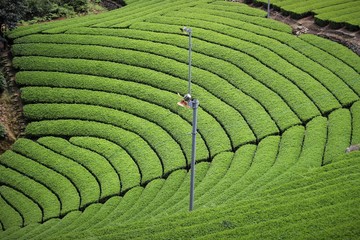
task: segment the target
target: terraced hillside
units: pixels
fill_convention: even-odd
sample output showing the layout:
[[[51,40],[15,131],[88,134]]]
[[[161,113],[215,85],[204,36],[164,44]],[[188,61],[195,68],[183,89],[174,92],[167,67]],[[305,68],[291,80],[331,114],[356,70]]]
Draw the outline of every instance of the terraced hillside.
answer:
[[[311,15],[315,15],[315,21],[318,25],[323,26],[330,25],[330,27],[335,28],[345,27],[349,29],[354,31],[359,30],[360,26],[360,5],[358,0],[332,0],[328,1],[306,0],[302,1],[292,0],[271,0],[271,5],[276,9],[278,9],[285,14],[290,15],[295,18],[300,18]],[[252,2],[264,4],[268,4],[268,0],[245,0],[248,2]]]
[[[360,235],[360,152],[344,153],[349,144],[360,144],[360,57],[342,45],[311,35],[293,36],[289,26],[267,18],[265,12],[242,4],[216,0],[128,0],[126,7],[98,15],[18,28],[8,35],[13,41],[13,64],[17,71],[16,81],[20,88],[27,122],[25,137],[18,139],[11,149],[0,156],[0,239],[279,239],[357,239]],[[179,30],[184,25],[193,29],[192,80],[192,93],[199,101],[196,167],[195,210],[188,213],[192,110],[178,107],[179,95],[186,94],[188,84],[188,37]]]

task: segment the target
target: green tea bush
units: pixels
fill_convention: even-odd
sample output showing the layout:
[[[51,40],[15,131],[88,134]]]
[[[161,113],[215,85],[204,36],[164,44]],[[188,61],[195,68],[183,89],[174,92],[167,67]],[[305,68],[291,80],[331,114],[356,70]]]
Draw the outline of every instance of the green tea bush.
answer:
[[[326,147],[324,155],[324,160],[323,164],[329,164],[333,160],[338,158],[344,154],[346,148],[351,145],[351,118],[350,111],[346,109],[340,109],[333,112],[329,115],[328,122],[328,133]]]
[[[120,192],[120,181],[118,175],[110,163],[106,159],[99,155],[91,151],[73,145],[69,142],[61,138],[45,137],[36,140],[41,144],[49,149],[66,157],[73,160],[86,168],[96,179],[100,186],[100,198],[102,199],[116,194]]]
[[[22,217],[19,212],[15,211],[17,210],[15,209],[4,200],[2,196],[0,196],[0,203],[2,215],[5,216],[0,218],[0,219],[4,227],[5,228],[9,228],[14,226],[18,226],[19,227],[23,225],[23,221]],[[6,219],[5,217],[6,215]]]
[[[23,219],[23,225],[25,226],[30,224],[33,223],[41,222],[42,220],[42,211],[40,207],[31,199],[30,198],[14,188],[7,186],[4,185],[0,187],[0,192],[2,197],[16,209],[18,209],[18,210],[21,215]]]
[[[41,102],[55,103],[59,102],[66,103],[76,103],[76,105],[53,105],[58,107],[56,111],[47,110],[47,106],[51,108],[52,105],[38,105],[38,110],[27,110],[36,107],[25,106],[25,115],[30,119],[37,120],[48,119],[77,118],[85,120],[95,120],[99,122],[108,123],[136,133],[146,139],[152,147],[158,151],[161,158],[165,158],[164,162],[172,158],[168,154],[162,150],[165,144],[172,149],[172,154],[177,154],[176,161],[172,160],[172,166],[175,168],[185,163],[182,151],[186,152],[186,157],[190,158],[190,149],[187,147],[191,144],[186,129],[192,129],[184,120],[169,116],[169,112],[154,105],[129,97],[100,92],[82,90],[68,89],[40,88],[23,88],[23,97],[25,101],[32,102]],[[199,139],[199,144],[198,159],[207,159],[207,148],[201,139]],[[108,118],[104,118],[102,111],[106,111],[110,114]],[[83,104],[101,105],[97,107]],[[151,133],[147,133],[146,129],[152,129]],[[180,142],[182,149],[176,146]],[[75,109],[81,109],[81,114]],[[123,111],[115,111],[113,108],[118,109]],[[153,135],[157,131],[160,135]],[[164,121],[165,117],[170,119]],[[158,126],[154,123],[160,124]]]
[[[30,140],[22,139],[21,141],[17,141],[15,145],[13,145],[13,151],[24,156],[34,160],[43,165],[61,174],[65,177],[71,181],[76,188],[80,196],[80,207],[84,207],[91,203],[98,202],[100,195],[100,188],[99,184],[93,174],[92,174],[84,167],[78,163],[71,159],[67,158],[48,149],[36,142]],[[60,211],[56,214],[59,215]]]
[[[160,158],[163,166],[166,173],[182,166],[186,165],[186,160],[178,144],[164,131],[158,126],[135,116],[122,112],[114,111],[114,110],[101,107],[85,105],[61,104],[37,104],[35,105],[29,105],[25,106],[24,111],[26,116],[33,120],[56,119],[78,119],[101,122],[114,125],[135,133],[142,137],[150,145]],[[105,163],[101,164],[99,159],[100,169],[105,173],[109,173],[113,170],[105,168]],[[86,153],[80,154],[81,149],[77,151],[78,153],[86,158],[97,160],[98,156],[86,157],[85,156],[91,153],[85,154]],[[102,174],[97,174],[94,172],[96,176],[100,177]]]
[[[350,108],[352,117],[352,125],[351,123],[352,128],[351,137],[352,137],[351,142],[351,144],[359,144],[360,142],[360,123],[359,119],[360,115],[360,101],[356,101]]]
[[[205,193],[199,198],[196,199],[195,204],[200,206],[207,207],[211,207],[215,205],[212,200],[220,195],[223,191],[231,186],[234,182],[238,181],[241,176],[245,175],[251,166],[256,149],[256,145],[244,145],[237,150],[234,154],[228,170],[223,178],[219,182],[219,183],[214,186]]]
[[[71,181],[57,172],[42,165],[37,162],[30,159],[24,157],[11,151],[7,151],[6,153],[1,155],[0,163],[17,171],[20,173],[24,174],[45,186],[53,193],[54,193],[59,200],[61,206],[60,213],[63,215],[69,212],[78,208],[80,203],[80,198],[76,188],[71,182]]]
[[[117,211],[115,210],[121,209],[121,203],[123,199],[123,197],[115,196],[106,201],[97,213],[91,218],[86,221],[82,222],[77,225],[74,224],[76,231],[80,231],[88,229],[89,227],[93,227],[98,224],[102,221],[109,216],[109,217]],[[138,190],[141,188],[135,187],[137,188],[131,188],[134,189]],[[129,192],[131,191],[130,189]]]
[[[33,122],[28,125],[25,132],[31,136],[42,136],[46,135],[55,136],[66,136],[70,137],[75,136],[90,136],[102,138],[112,141],[121,146],[124,146],[133,159],[139,166],[142,176],[141,182],[145,183],[151,180],[162,176],[163,170],[160,159],[147,143],[147,142],[137,135],[129,131],[107,124],[89,121],[73,120],[46,120],[38,122]],[[90,176],[94,178],[94,174]]]
[[[185,180],[183,179],[187,176],[188,176],[186,171],[184,170],[177,170],[170,174],[168,178],[166,180],[163,186],[153,200],[146,206],[140,209],[141,211],[133,215],[128,217],[128,220],[134,219],[145,218],[150,214],[168,199],[173,195],[174,195],[179,188]]]
[[[91,137],[72,137],[69,141],[73,144],[83,148],[88,149],[97,153],[106,158],[116,170],[120,178],[121,184],[121,192],[124,192],[140,184],[141,175],[138,167],[131,157],[122,147],[104,139],[97,138]]]
[[[42,221],[59,216],[61,207],[59,200],[54,193],[42,184],[24,175],[17,171],[6,167],[0,164],[0,178],[1,182],[9,186],[18,190],[18,191],[31,198],[33,201],[41,206],[42,214]],[[21,226],[22,222],[21,224],[16,226]],[[10,227],[9,225],[4,227]]]

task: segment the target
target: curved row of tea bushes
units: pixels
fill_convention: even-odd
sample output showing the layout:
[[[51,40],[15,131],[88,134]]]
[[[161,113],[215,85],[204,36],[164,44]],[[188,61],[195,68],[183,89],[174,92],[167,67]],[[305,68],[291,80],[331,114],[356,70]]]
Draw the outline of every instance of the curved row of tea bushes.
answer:
[[[356,0],[333,0],[329,1],[321,2],[315,0],[303,1],[298,1],[292,0],[288,1],[274,0],[270,2],[274,9],[281,11],[284,15],[289,15],[293,18],[298,19],[311,15],[315,14],[315,21],[318,25],[323,27],[329,24],[331,27],[336,28],[345,27],[350,30],[354,31],[359,30],[360,22],[358,21],[359,17],[360,8]],[[267,6],[268,2],[267,0],[252,0],[249,2],[253,2]]]
[[[41,208],[42,214],[42,221],[47,220],[54,217],[59,217],[60,209],[60,204],[58,199],[56,195],[52,192],[44,185],[22,174],[17,171],[6,167],[0,164],[0,177],[2,184],[13,188],[22,193],[36,203]],[[8,219],[6,215],[2,215],[1,221],[5,229],[16,226],[21,226],[22,222],[20,219],[18,222],[21,225],[8,225],[7,221],[11,221],[11,218]]]
[[[94,175],[84,166],[72,159],[66,157],[53,151],[34,141],[26,139],[21,139],[14,144],[12,148],[14,152],[24,156],[37,162],[43,165],[48,168],[53,170],[59,173],[71,181],[74,186],[77,190],[80,196],[80,207],[84,207],[91,203],[99,201],[100,195],[100,187],[99,183]]]
[[[352,121],[351,115],[349,109],[340,109],[331,113],[328,118],[328,130],[326,148],[325,150],[323,164],[327,164],[339,157],[342,156],[346,149],[351,143]]]
[[[90,237],[102,237],[118,239],[141,238],[147,236],[152,228],[151,238],[161,239],[171,237],[177,239],[191,235],[197,238],[205,237],[210,238],[207,234],[225,235],[229,237],[239,236],[250,237],[259,236],[254,229],[259,227],[263,229],[262,234],[274,235],[278,236],[283,235],[290,237],[294,232],[287,233],[288,228],[298,225],[286,224],[290,221],[300,222],[299,226],[304,230],[310,226],[321,227],[328,223],[327,218],[315,217],[319,214],[323,215],[327,213],[335,214],[336,222],[341,225],[342,221],[350,221],[348,212],[356,206],[359,202],[355,196],[360,189],[357,186],[359,182],[357,172],[360,165],[355,157],[329,164],[322,168],[317,168],[303,176],[297,176],[296,180],[287,182],[281,187],[275,188],[271,191],[265,192],[257,198],[244,199],[233,204],[231,209],[226,205],[219,207],[216,215],[206,208],[190,213],[184,212],[160,218],[149,218],[145,221],[139,221],[109,225],[105,228],[93,228],[89,231],[77,231],[61,235],[62,239],[72,238],[83,239]],[[336,214],[340,209],[344,210],[348,214]],[[270,230],[275,226],[281,233]],[[60,239],[60,236],[52,236],[51,239]],[[344,181],[345,176],[349,176],[348,180]],[[315,224],[314,219],[320,222]],[[229,234],[235,231],[234,235]],[[320,236],[325,233],[318,233]]]
[[[236,194],[236,199],[245,198],[258,192],[261,192],[264,186],[273,184],[273,180],[277,177],[289,170],[297,161],[302,149],[302,145],[304,137],[305,130],[303,126],[294,126],[286,131],[282,134],[275,162],[263,175],[242,189]]]
[[[120,192],[120,181],[119,176],[116,172],[112,165],[104,158],[93,152],[73,145],[66,140],[62,138],[44,137],[37,140],[37,142],[49,149],[53,151],[77,162],[86,168],[90,173],[96,177],[97,182],[99,182],[100,188],[100,199],[102,199],[116,194]]]
[[[120,146],[114,143],[107,140],[93,137],[72,137],[68,141],[75,145],[93,151],[107,159],[112,166],[113,166],[120,178],[121,189],[120,192],[124,192],[140,184],[141,176],[138,167],[129,154]]]
[[[351,144],[358,144],[360,141],[360,101],[357,101],[357,102],[353,104],[350,110],[351,110],[352,120],[352,127]]]
[[[358,55],[349,49],[345,48],[341,45],[340,45],[335,42],[329,41],[327,40],[311,34],[303,34],[299,36],[299,38],[305,41],[309,44],[317,47],[318,48],[323,50],[332,56],[338,59],[342,62],[352,68],[358,73],[360,73],[360,67],[358,63],[359,61]]]
[[[265,12],[242,4],[216,0],[152,0],[148,1],[130,0],[127,7],[104,14],[21,28],[10,33],[13,43],[14,64],[17,71],[16,80],[20,87],[28,124],[24,139],[17,141],[12,150],[0,156],[0,207],[10,218],[0,215],[0,239],[86,239],[90,238],[123,239],[232,238],[257,239],[268,238],[306,239],[308,233],[324,238],[330,238],[339,230],[339,238],[356,233],[359,190],[359,158],[356,152],[343,156],[344,147],[359,138],[359,58],[348,50],[327,40],[305,35],[298,37],[292,35],[290,26],[265,18]],[[192,109],[180,108],[177,103],[188,89],[188,35],[180,32],[181,25],[193,28],[192,63],[192,95],[199,100],[196,169],[195,210],[188,214],[190,171]],[[22,203],[30,205],[28,213]]]
[[[166,173],[183,166],[186,166],[186,159],[178,144],[165,132],[158,126],[142,120],[131,115],[111,109],[102,107],[79,104],[29,104],[24,107],[24,114],[30,121],[38,121],[50,119],[75,119],[100,122],[110,124],[127,130],[137,134],[147,142],[153,149],[159,157]],[[109,172],[113,172],[113,168],[105,169],[105,165],[102,164],[103,161],[96,161],[96,156],[86,156],[87,154],[79,149],[79,155],[89,159],[93,159],[97,162],[104,173]],[[207,155],[198,154],[200,158],[206,158]],[[121,189],[114,189],[113,195],[116,192]],[[121,185],[109,182],[110,185]],[[112,176],[114,182],[117,176]],[[93,173],[99,177],[99,173]]]
[[[168,153],[162,151],[160,146],[167,144],[176,156],[176,160],[172,160],[172,166],[176,168],[177,166],[185,165],[184,156],[181,150],[185,152],[189,160],[190,156],[188,132],[191,128],[188,123],[179,118],[169,117],[166,122],[163,120],[171,114],[166,110],[162,109],[151,104],[132,98],[99,91],[78,90],[66,88],[30,87],[22,88],[22,96],[26,103],[32,103],[40,102],[51,103],[68,103],[63,105],[53,105],[62,108],[68,108],[69,111],[59,109],[56,111],[48,111],[45,109],[42,111],[44,115],[36,110],[26,110],[32,107],[25,106],[24,110],[27,117],[34,120],[49,119],[59,119],[63,118],[78,119],[96,121],[113,125],[135,133],[143,138],[156,150],[161,158],[169,159]],[[208,159],[208,151],[202,139],[199,139],[199,145],[198,160]],[[218,147],[211,150],[211,154],[215,154],[220,150],[227,150],[230,146],[219,143]],[[200,126],[206,122],[211,127],[212,118],[206,119],[200,122]],[[161,139],[152,134],[155,132],[160,133]],[[109,113],[109,117],[104,117],[102,111]],[[152,133],[147,133],[147,129],[152,129]],[[211,131],[215,131],[216,124]],[[66,112],[67,116],[60,115]],[[37,105],[45,107],[50,105]],[[78,110],[84,112],[79,114]],[[171,169],[165,169],[166,172]]]
[[[142,11],[155,6],[155,9],[160,9],[164,1],[157,0],[143,2],[130,4],[123,8],[116,10],[107,12],[97,15],[92,15],[84,17],[78,17],[66,20],[66,22],[62,21],[57,21],[46,23],[40,24],[36,24],[24,27],[20,27],[10,32],[9,35],[10,38],[15,38],[41,32],[50,33],[60,33],[66,31],[67,29],[75,27],[88,26],[99,24],[99,22],[105,22],[110,21],[116,19],[122,18],[122,20],[127,20],[138,14],[139,10]],[[193,1],[187,0],[182,0],[182,2],[191,2],[187,5],[191,6],[194,5]],[[202,2],[208,2],[207,0]]]
[[[21,192],[11,186],[3,185],[0,188],[0,193],[1,197],[5,200],[18,212],[19,212],[23,220],[22,224],[21,222],[21,226],[23,225],[27,225],[31,223],[40,222],[42,221],[42,212],[40,207],[32,200]]]
[[[76,136],[91,136],[106,139],[126,148],[126,150],[136,162],[140,169],[142,177],[140,182],[145,183],[155,178],[162,176],[163,172],[163,167],[159,158],[147,142],[137,135],[129,131],[107,124],[92,121],[74,120],[43,120],[45,121],[31,122],[26,129],[26,135],[35,137],[48,136],[67,136],[71,137]]]
[[[32,62],[36,59],[37,64],[41,63],[42,66],[29,66],[28,70],[41,70],[45,69],[58,71],[62,69],[66,72],[70,72],[80,74],[85,73],[90,64],[94,63],[94,74],[99,75],[101,71],[105,76],[113,78],[122,78],[132,82],[132,81],[154,85],[165,90],[172,90],[172,94],[166,91],[154,91],[144,96],[147,100],[151,96],[150,102],[156,101],[159,105],[163,105],[167,108],[182,113],[176,103],[180,98],[174,92],[185,87],[180,85],[181,81],[168,75],[164,75],[160,73],[146,69],[131,67],[127,65],[119,65],[114,63],[106,62],[75,59],[57,59],[53,58],[49,63],[50,58],[38,57],[25,57],[14,59],[14,63],[19,64]],[[242,119],[240,115],[225,104],[224,102],[210,94],[204,89],[193,86],[193,91],[197,93],[204,101],[202,108],[206,111],[205,115],[211,114],[215,117],[209,116],[202,119],[215,127],[213,129],[217,131],[216,134],[224,134],[224,131],[216,120],[226,118],[228,111],[232,114],[237,114],[233,118],[240,119],[237,123],[241,129],[245,130],[246,135],[240,137],[246,141],[254,138],[247,127],[241,124],[246,124]],[[219,141],[215,138],[211,137],[212,133],[205,131],[201,132],[201,128],[199,124],[200,134],[203,135],[212,150],[220,148]],[[182,114],[191,123],[191,113],[185,109]],[[260,134],[265,135],[274,132],[273,127]],[[266,112],[262,111],[264,115],[264,121],[269,119]],[[258,125],[260,120],[253,117]],[[229,139],[226,137],[222,137],[222,141]],[[210,110],[206,106],[214,106]],[[272,127],[274,123],[270,120],[270,124]],[[234,127],[234,122],[229,127]],[[221,142],[221,145],[225,143]],[[156,94],[154,99],[154,94]]]
[[[47,187],[48,189],[56,195],[59,200],[60,204],[60,215],[64,215],[69,212],[78,208],[80,204],[80,197],[78,191],[71,181],[56,171],[52,170],[41,164],[28,158],[22,156],[11,151],[8,151],[4,154],[2,154],[0,161],[1,164],[7,167],[15,170],[22,174],[23,174]]]
[[[206,89],[226,103],[242,112],[249,125],[254,125],[254,127],[259,128],[256,133],[259,139],[278,131],[274,122],[262,106],[248,97],[224,80],[214,74],[199,69],[193,68],[193,82]],[[146,69],[147,71],[154,70],[158,72],[162,71],[167,74],[180,78],[186,76],[187,70],[187,65],[176,62],[169,59],[158,56],[136,51],[123,50],[117,49],[110,49],[118,53],[114,55],[107,51],[109,48],[96,47],[100,52],[102,48],[105,52],[99,56],[94,56],[93,59],[98,58],[96,59],[109,58],[105,56],[112,56],[118,59],[102,59],[105,60],[113,60],[127,65],[131,64],[134,72],[136,66]],[[59,50],[58,55],[54,52],[51,53],[52,56],[63,57],[55,61],[64,61],[69,62],[69,60],[80,61],[71,58],[65,59],[64,57],[69,57],[73,54],[87,58],[91,58],[92,53],[97,53],[92,50],[95,46],[89,47],[86,51],[85,46],[73,46],[74,51],[71,55],[69,46],[63,48],[58,45]],[[260,116],[255,117],[250,113],[256,110]],[[116,63],[104,62],[99,62],[98,66],[101,64],[107,65]],[[252,105],[250,110],[245,108],[248,104]],[[196,96],[202,99],[201,93],[197,93]],[[75,53],[75,49],[82,50],[76,54]],[[16,60],[21,60],[27,57],[20,57]],[[46,54],[44,51],[40,50],[41,54]],[[226,98],[221,98],[222,95],[227,96]],[[241,102],[246,102],[249,103],[245,105]],[[84,64],[87,60],[81,60]],[[194,87],[192,92],[196,92]],[[49,70],[49,62],[47,67]],[[206,104],[206,98],[205,100],[204,105]]]
[[[312,62],[311,65],[307,65],[308,58],[303,58],[303,61],[298,61],[302,56],[296,53],[292,54],[292,51],[286,51],[288,56],[285,62],[275,49],[275,51],[270,51],[261,47],[249,44],[238,39],[238,32],[234,33],[236,38],[230,37],[229,28],[220,28],[218,26],[216,31],[229,35],[225,44],[230,47],[235,46],[236,50],[246,53],[246,55],[253,56],[258,60],[266,58],[271,59],[271,61],[265,62],[269,67],[293,82],[305,92],[310,95],[313,100],[319,107],[322,112],[328,112],[336,108],[340,107],[340,105],[336,98],[342,99],[344,91],[348,91],[348,87],[339,79],[334,75],[329,79],[325,71],[320,65],[321,71],[315,67],[319,66]],[[192,14],[191,16],[187,13],[181,15],[182,18],[174,18],[172,13],[170,17],[163,17],[149,20],[152,22],[170,24],[183,21],[189,22],[188,18],[196,18],[190,23],[195,26],[203,26],[206,22],[203,23]],[[220,41],[222,36],[218,33],[211,34],[208,29],[206,34],[199,35],[202,33],[199,30],[196,36],[205,40],[223,45],[225,41]],[[296,61],[295,65],[302,64],[301,68],[299,69],[289,66]],[[207,29],[209,27],[212,31],[211,24],[207,23]],[[329,99],[327,103],[324,103],[324,98]],[[289,55],[294,61],[288,61]],[[319,89],[323,89],[321,94],[318,93]],[[347,99],[341,102],[350,103]],[[314,87],[318,90],[315,94]],[[352,96],[353,100],[357,96]]]

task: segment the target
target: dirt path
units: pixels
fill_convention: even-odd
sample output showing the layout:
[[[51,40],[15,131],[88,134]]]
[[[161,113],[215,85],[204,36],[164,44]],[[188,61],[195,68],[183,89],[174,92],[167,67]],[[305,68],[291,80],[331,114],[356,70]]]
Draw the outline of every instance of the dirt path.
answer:
[[[0,96],[0,123],[5,129],[6,135],[4,139],[0,139],[0,154],[9,149],[19,136],[23,134],[25,127],[25,121],[23,115],[21,98],[20,97],[20,92],[15,82],[15,73],[12,67],[10,52],[7,48],[6,50],[3,49],[0,54],[2,71],[6,79],[4,92]]]

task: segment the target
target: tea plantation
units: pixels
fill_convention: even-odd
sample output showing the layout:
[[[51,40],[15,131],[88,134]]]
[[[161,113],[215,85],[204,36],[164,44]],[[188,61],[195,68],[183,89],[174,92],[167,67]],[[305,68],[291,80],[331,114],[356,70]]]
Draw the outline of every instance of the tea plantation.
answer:
[[[217,0],[127,0],[125,7],[101,14],[16,28],[7,35],[12,41],[13,64],[17,71],[16,80],[21,92],[27,124],[25,137],[18,139],[11,149],[0,155],[0,239],[360,239],[360,151],[345,153],[347,146],[360,143],[360,57],[340,44],[309,34],[294,36],[289,26],[266,17],[266,12],[243,4]],[[190,175],[192,109],[178,107],[177,103],[188,88],[188,36],[179,30],[184,26],[192,27],[192,95],[199,100],[196,166],[195,210],[188,212]]]
[[[338,28],[345,27],[351,30],[355,31],[360,29],[360,5],[358,0],[329,0],[327,1],[309,0],[300,1],[296,0],[270,0],[271,4],[273,8],[281,11],[284,15],[289,15],[294,18],[300,18],[312,15],[316,15],[314,17],[315,23],[321,26],[325,26],[328,25],[332,28]],[[248,2],[259,4],[268,4],[268,0],[245,0]]]

